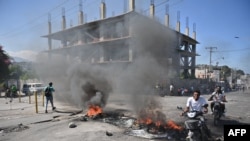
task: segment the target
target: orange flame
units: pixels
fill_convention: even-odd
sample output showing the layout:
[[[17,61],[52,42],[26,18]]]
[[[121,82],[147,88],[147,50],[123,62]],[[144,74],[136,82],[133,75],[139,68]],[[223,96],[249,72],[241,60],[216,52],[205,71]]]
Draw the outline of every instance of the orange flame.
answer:
[[[146,118],[144,122],[147,124],[151,124],[153,122],[152,119],[148,118]]]
[[[102,113],[102,108],[100,106],[94,105],[90,105],[88,110],[87,113],[87,114],[89,117],[94,116],[95,116]]]
[[[162,125],[162,122],[160,121],[156,121],[155,124],[158,128],[159,127]]]
[[[182,127],[177,125],[174,121],[170,120],[169,120],[166,125],[166,128],[168,128],[176,130],[182,130]]]
[[[146,125],[153,123],[152,119],[147,117],[147,118],[142,119],[138,119],[137,122],[143,124],[148,124]]]

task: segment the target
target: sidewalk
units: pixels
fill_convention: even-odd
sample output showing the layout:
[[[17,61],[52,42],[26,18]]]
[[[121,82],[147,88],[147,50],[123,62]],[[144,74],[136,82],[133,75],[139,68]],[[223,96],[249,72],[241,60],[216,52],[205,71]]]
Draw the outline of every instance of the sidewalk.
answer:
[[[37,109],[36,111],[35,97],[34,95],[30,96],[31,97],[22,95],[23,96],[14,98],[12,102],[10,102],[10,98],[0,97],[0,128],[12,126],[15,126],[21,123],[24,124],[30,124],[43,121],[54,119],[54,117],[64,115],[70,115],[70,113],[64,112],[58,112],[52,111],[52,108],[50,102],[48,105],[48,112],[46,115],[45,110],[45,103],[43,106],[43,96],[41,95],[37,96]],[[59,103],[55,102],[55,104],[58,110],[61,111],[72,109],[71,111],[75,111],[77,110],[70,107],[63,106]],[[46,98],[44,98],[45,102]]]

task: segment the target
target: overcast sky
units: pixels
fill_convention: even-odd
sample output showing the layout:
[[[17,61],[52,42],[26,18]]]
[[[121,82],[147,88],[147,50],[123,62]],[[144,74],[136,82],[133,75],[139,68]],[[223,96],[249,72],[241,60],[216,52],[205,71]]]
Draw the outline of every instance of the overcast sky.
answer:
[[[209,51],[206,47],[217,47],[213,50],[212,57],[212,65],[214,65],[218,62],[219,66],[223,65],[227,65],[232,68],[240,69],[250,74],[250,54],[250,1],[248,0],[154,0],[156,15],[160,22],[164,24],[164,19],[166,4],[169,4],[170,26],[171,28],[175,29],[178,11],[180,12],[181,32],[184,33],[186,26],[186,18],[188,17],[188,23],[190,36],[192,36],[194,22],[196,26],[196,38],[199,43],[197,46],[197,52],[200,56],[197,57],[196,64],[209,64],[210,56]],[[78,21],[79,0],[0,0],[0,17],[1,21],[0,32],[0,43],[6,52],[11,55],[28,59],[38,52],[48,49],[47,40],[48,39],[40,37],[48,33],[48,29],[47,25],[48,19],[48,15],[50,12],[52,25],[52,33],[61,30],[61,24],[62,8],[64,8],[66,17],[67,27],[77,25]],[[102,0],[82,0],[83,7],[82,9],[85,15],[85,19],[87,22],[99,19],[99,7]],[[122,14],[127,8],[124,4],[128,4],[128,1],[120,0],[104,0],[107,7],[107,17],[114,15]],[[136,0],[136,11],[144,11],[147,15],[149,12],[150,0]]]

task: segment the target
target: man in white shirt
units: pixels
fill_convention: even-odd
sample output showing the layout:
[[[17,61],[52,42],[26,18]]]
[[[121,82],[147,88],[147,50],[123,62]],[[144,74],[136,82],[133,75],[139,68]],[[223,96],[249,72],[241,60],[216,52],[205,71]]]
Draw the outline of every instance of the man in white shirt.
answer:
[[[200,111],[204,113],[207,113],[208,111],[208,107],[207,109],[208,105],[207,102],[205,98],[200,96],[200,92],[199,90],[195,90],[193,93],[193,96],[188,98],[187,100],[186,107],[182,113],[181,114],[182,117],[186,112],[191,111]]]
[[[221,88],[221,86],[217,86],[215,90],[211,95],[209,99],[209,101],[212,101],[210,105],[211,110],[213,113],[213,109],[215,101],[221,102],[220,103],[222,107],[222,110],[224,113],[225,109],[225,103],[223,102],[227,102],[226,97],[222,91]]]

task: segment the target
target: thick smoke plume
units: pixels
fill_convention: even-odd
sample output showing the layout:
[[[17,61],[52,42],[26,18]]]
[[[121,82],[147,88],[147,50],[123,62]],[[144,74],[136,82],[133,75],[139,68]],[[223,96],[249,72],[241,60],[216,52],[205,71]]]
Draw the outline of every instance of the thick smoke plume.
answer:
[[[129,24],[132,32],[133,40],[131,44],[131,48],[135,51],[135,55],[134,62],[126,69],[123,72],[120,76],[118,89],[121,93],[130,94],[131,96],[131,101],[137,113],[143,109],[148,107],[148,99],[154,101],[154,97],[159,95],[153,93],[153,91],[156,82],[164,82],[165,86],[170,83],[171,76],[168,75],[171,74],[171,65],[175,64],[168,64],[168,59],[172,57],[171,54],[175,53],[175,48],[177,44],[177,40],[176,33],[157,22],[153,20],[142,17],[135,16],[130,18]],[[157,107],[161,107],[158,104]]]
[[[71,60],[59,55],[55,55],[57,56],[52,56],[50,60],[42,60],[37,67],[40,76],[44,82],[53,82],[56,89],[56,94],[55,96],[57,100],[70,103],[80,108],[88,107],[87,106],[93,104],[103,107],[106,105],[109,95],[112,91],[111,83],[109,79],[109,75],[107,74],[105,69],[98,66],[91,65],[87,63],[83,63],[75,62],[75,60]],[[44,58],[48,57],[45,53],[43,57]]]
[[[109,94],[125,94],[131,97],[131,104],[133,104],[137,112],[147,105],[145,101],[149,99],[153,100],[153,87],[157,81],[163,81],[167,84],[169,80],[170,69],[167,62],[171,55],[174,53],[177,42],[175,33],[159,23],[145,17],[141,18],[137,16],[127,17],[130,20],[125,21],[125,27],[130,28],[132,40],[130,40],[126,43],[132,51],[133,57],[132,61],[127,65],[96,65],[90,64],[90,60],[75,61],[80,52],[77,52],[75,55],[71,53],[72,58],[68,57],[63,54],[56,55],[52,55],[50,59],[45,58],[49,58],[47,54],[40,56],[44,59],[39,62],[37,69],[40,76],[44,82],[54,82],[57,92],[56,99],[59,100],[71,103],[80,107],[85,107],[89,104],[97,104],[103,107],[107,104]],[[124,54],[128,54],[128,50],[126,50]],[[83,48],[81,52],[86,52]]]

